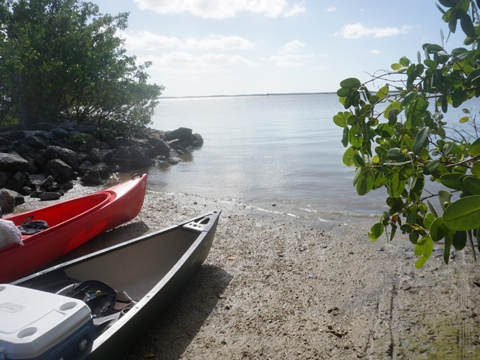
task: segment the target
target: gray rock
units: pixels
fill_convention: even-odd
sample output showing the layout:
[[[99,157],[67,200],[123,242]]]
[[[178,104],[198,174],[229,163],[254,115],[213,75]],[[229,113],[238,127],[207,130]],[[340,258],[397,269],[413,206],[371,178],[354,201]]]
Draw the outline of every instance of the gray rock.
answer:
[[[17,171],[10,179],[6,185],[5,187],[8,189],[13,190],[19,193],[24,193],[23,190],[27,183],[27,177],[25,173],[21,171]]]
[[[155,155],[160,156],[158,155],[168,156],[170,152],[170,146],[167,142],[162,139],[158,139],[158,140],[154,146],[154,151]]]
[[[28,161],[26,160],[17,153],[0,153],[0,171],[4,171],[12,173],[18,171],[28,171]]]
[[[78,153],[74,151],[69,149],[56,146],[49,146],[45,152],[44,155],[47,160],[59,159],[61,160],[72,168],[77,169],[79,164],[78,163]]]
[[[166,133],[167,139],[167,140],[171,140],[178,139],[184,141],[191,141],[192,135],[192,129],[188,128],[181,127],[177,129]]]
[[[39,194],[38,198],[43,201],[54,200],[58,200],[63,194],[59,192],[43,192]]]
[[[73,179],[73,175],[74,173],[72,167],[67,164],[59,159],[55,159],[50,161],[46,164],[46,168],[55,180],[61,183],[66,182]]]

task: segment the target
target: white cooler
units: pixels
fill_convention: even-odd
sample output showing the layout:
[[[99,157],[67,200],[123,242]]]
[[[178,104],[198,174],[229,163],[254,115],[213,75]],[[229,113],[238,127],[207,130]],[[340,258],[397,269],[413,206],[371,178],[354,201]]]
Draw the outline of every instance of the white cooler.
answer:
[[[90,309],[83,301],[55,294],[7,284],[0,284],[0,360],[77,360],[85,358],[90,352],[95,338],[95,333]]]

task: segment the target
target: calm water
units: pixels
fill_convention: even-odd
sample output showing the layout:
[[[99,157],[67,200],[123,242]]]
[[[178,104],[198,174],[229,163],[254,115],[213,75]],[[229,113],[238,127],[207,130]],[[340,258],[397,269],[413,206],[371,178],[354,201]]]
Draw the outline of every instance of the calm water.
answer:
[[[341,143],[342,129],[333,124],[332,117],[343,109],[335,94],[297,94],[289,95],[186,98],[162,98],[155,114],[153,127],[162,130],[172,130],[181,126],[191,128],[195,132],[201,134],[205,141],[203,148],[197,150],[182,163],[162,169],[157,167],[149,172],[149,188],[158,191],[193,194],[214,199],[227,199],[249,204],[262,209],[297,216],[303,219],[317,221],[345,219],[361,219],[379,215],[385,208],[385,190],[378,190],[362,197],[357,195],[352,184],[354,169],[343,166],[342,157],[345,149]],[[453,120],[462,117],[461,109],[450,109],[448,114]],[[472,101],[470,105],[478,109],[478,102]]]
[[[384,199],[383,194],[370,194],[364,197],[357,196],[351,183],[354,169],[345,167],[342,162],[343,148],[341,141],[342,129],[333,124],[332,116],[342,109],[335,94],[306,94],[300,95],[244,96],[232,97],[176,98],[162,99],[156,111],[153,127],[162,130],[172,130],[181,126],[190,128],[204,137],[205,145],[185,159],[183,163],[163,169],[159,168],[152,169],[149,174],[149,186],[152,190],[193,194],[209,198],[234,200],[268,210],[284,212],[313,219],[334,219],[344,215],[359,217],[381,214]]]

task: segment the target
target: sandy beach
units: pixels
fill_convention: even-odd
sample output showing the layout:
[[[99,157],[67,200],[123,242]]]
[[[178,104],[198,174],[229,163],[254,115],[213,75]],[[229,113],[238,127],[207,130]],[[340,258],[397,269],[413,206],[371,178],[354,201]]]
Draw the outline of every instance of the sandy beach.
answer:
[[[414,269],[413,246],[403,237],[390,242],[382,239],[373,244],[366,236],[372,220],[337,219],[324,226],[299,222],[290,216],[278,211],[267,212],[239,203],[205,199],[194,195],[169,194],[147,191],[143,209],[137,218],[96,238],[67,256],[63,260],[168,226],[214,209],[223,210],[213,246],[206,262],[164,313],[125,356],[124,360],[145,359],[440,359],[480,359],[478,315],[480,310],[480,287],[479,264],[475,263],[470,250],[452,254],[450,266],[443,265],[441,244],[423,269]],[[76,195],[74,189],[68,196]]]

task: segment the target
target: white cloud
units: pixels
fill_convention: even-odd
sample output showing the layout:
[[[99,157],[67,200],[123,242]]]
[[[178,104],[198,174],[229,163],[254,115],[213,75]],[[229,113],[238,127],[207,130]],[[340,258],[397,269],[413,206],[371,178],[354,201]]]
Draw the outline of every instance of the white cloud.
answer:
[[[383,53],[383,51],[375,49],[374,49],[370,51],[370,54],[374,55],[378,55]]]
[[[189,38],[183,40],[176,37],[170,37],[157,35],[147,31],[143,31],[135,33],[129,33],[125,32],[120,35],[126,40],[126,47],[130,50],[142,49],[150,51],[164,49],[179,49],[202,50],[220,49],[221,50],[245,50],[254,48],[255,44],[248,40],[237,36],[226,36],[213,34],[207,36],[202,39]]]
[[[269,58],[275,62],[275,67],[301,67],[305,66],[305,64],[304,60],[311,58],[315,57],[314,56],[313,54],[305,55],[301,55],[297,54],[295,55],[273,56]]]
[[[306,44],[298,40],[294,40],[284,44],[280,52],[280,55],[286,55],[295,53],[300,49],[306,46]]]
[[[300,67],[305,66],[305,60],[315,56],[311,54],[298,54],[299,50],[306,47],[306,44],[298,40],[294,40],[287,43],[283,45],[278,55],[269,57],[271,58],[269,59],[275,62],[275,67]]]
[[[328,12],[335,12],[337,10],[336,7],[330,7],[325,10]]]
[[[231,56],[223,54],[209,53],[198,55],[183,51],[179,51],[157,56],[150,56],[138,59],[139,62],[152,61],[152,69],[160,74],[181,75],[189,74],[212,73],[216,73],[228,71],[240,67],[255,67],[260,65],[246,58],[236,55]]]
[[[386,37],[400,34],[404,33],[408,33],[412,27],[408,26],[402,26],[401,28],[395,27],[378,28],[374,27],[369,28],[364,26],[360,23],[354,24],[349,24],[343,27],[340,33],[341,36],[347,39],[358,39],[363,37],[367,37],[371,36],[379,38],[380,37]]]
[[[292,16],[305,11],[304,1],[294,0],[221,0],[134,0],[138,7],[142,10],[150,10],[161,14],[189,12],[196,17],[222,19],[236,16],[237,13],[244,12],[258,13],[269,17],[288,16]]]

